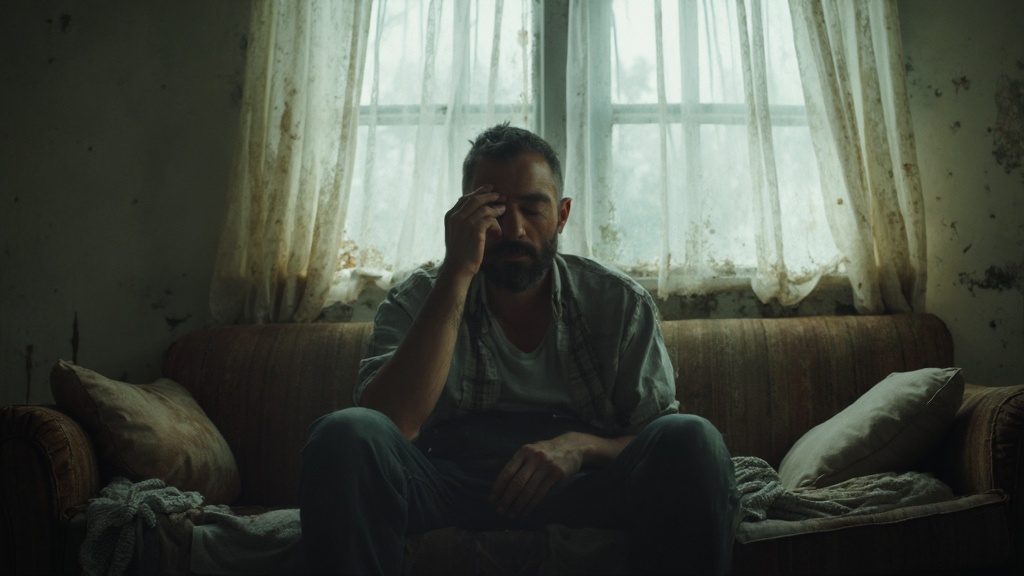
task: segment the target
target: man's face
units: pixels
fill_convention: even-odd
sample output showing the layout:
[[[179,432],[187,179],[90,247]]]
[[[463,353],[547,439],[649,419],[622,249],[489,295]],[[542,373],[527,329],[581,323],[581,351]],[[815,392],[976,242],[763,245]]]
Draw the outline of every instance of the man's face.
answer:
[[[557,200],[557,193],[550,168],[540,153],[527,152],[509,160],[481,158],[475,167],[469,192],[489,183],[503,198],[502,202],[506,207],[505,213],[497,219],[501,227],[501,235],[488,237],[481,269],[488,281],[495,287],[509,292],[520,293],[534,286],[545,277],[550,268],[557,249],[557,240],[568,216],[570,205],[570,199]]]

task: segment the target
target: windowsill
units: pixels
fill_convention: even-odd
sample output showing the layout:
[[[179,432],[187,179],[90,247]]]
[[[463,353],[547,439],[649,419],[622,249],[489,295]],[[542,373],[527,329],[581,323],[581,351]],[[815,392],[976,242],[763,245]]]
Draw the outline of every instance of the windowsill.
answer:
[[[842,276],[826,276],[821,279],[814,291],[796,306],[782,306],[776,302],[762,303],[752,291],[749,277],[724,277],[716,279],[711,283],[711,289],[702,294],[672,295],[664,299],[657,298],[657,277],[640,277],[636,280],[654,296],[654,301],[663,320],[706,318],[760,318],[779,317],[853,315],[857,314],[853,304],[852,292],[847,278]],[[372,321],[378,305],[386,295],[385,291],[374,285],[363,290],[356,301],[348,304],[335,303],[324,309],[318,321],[327,322],[359,322]]]

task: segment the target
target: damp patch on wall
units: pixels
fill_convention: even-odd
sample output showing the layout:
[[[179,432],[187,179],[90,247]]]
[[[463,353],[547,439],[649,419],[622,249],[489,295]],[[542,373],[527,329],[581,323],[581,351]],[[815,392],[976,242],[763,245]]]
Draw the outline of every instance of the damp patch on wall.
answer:
[[[998,164],[1008,173],[1021,167],[1024,162],[1024,81],[1004,75],[999,78],[995,95],[997,111],[995,126],[993,130],[993,156]]]

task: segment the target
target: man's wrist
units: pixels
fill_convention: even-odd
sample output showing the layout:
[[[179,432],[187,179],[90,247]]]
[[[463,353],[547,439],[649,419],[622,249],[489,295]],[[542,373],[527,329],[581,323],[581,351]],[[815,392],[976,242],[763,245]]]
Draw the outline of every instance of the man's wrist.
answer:
[[[581,432],[569,432],[563,436],[569,447],[577,453],[583,466],[606,466],[612,462],[634,436],[627,436],[616,438],[606,438]]]
[[[474,273],[453,265],[446,260],[441,265],[436,279],[435,286],[441,289],[448,289],[457,291],[466,292],[475,275]]]

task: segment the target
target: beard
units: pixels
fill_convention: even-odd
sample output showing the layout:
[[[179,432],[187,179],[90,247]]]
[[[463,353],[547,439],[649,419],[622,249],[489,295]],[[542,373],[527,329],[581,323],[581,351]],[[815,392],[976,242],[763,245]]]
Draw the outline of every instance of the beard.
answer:
[[[540,251],[528,244],[517,241],[506,241],[493,245],[485,251],[482,268],[486,278],[498,288],[511,293],[521,293],[531,288],[541,281],[550,269],[557,250],[558,236],[557,231],[549,241],[543,244]],[[507,261],[502,259],[511,255],[527,255],[527,260]]]

